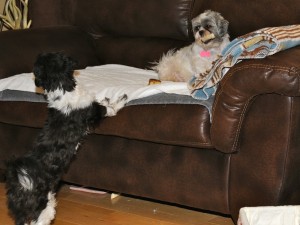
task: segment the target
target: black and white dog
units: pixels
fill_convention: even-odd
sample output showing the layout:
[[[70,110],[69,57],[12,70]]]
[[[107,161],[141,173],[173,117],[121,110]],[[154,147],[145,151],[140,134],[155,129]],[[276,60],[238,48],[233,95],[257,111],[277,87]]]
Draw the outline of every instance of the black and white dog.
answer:
[[[8,162],[7,169],[7,180],[6,185],[7,189],[8,207],[15,220],[15,225],[49,225],[55,216],[55,208],[56,204],[55,195],[60,179],[68,167],[82,140],[105,116],[110,116],[115,115],[118,110],[123,107],[126,102],[127,97],[123,96],[113,103],[109,103],[109,98],[99,102],[83,88],[76,81],[73,75],[74,71],[75,61],[61,53],[45,53],[39,55],[34,65],[35,85],[44,89],[48,103],[48,118],[41,132],[38,136],[31,151],[24,156]]]

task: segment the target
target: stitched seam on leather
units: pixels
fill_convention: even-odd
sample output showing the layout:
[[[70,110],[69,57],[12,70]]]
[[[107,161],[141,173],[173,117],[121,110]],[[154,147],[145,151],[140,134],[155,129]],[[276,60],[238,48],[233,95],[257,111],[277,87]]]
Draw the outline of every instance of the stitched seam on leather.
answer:
[[[293,74],[297,75],[298,79],[298,89],[297,89],[299,93],[300,91],[300,69],[296,68],[295,67],[293,71],[293,69],[292,67],[290,73]]]
[[[268,66],[261,64],[254,64],[250,65],[246,65],[241,67],[235,68],[227,74],[225,76],[222,80],[224,82],[222,82],[223,84],[215,99],[215,102],[217,102],[218,98],[222,92],[223,89],[226,84],[227,80],[233,75],[233,73],[240,71],[244,69],[255,68],[260,68],[258,69],[265,68],[275,68],[282,71],[288,72],[290,70],[289,67],[275,66]],[[216,104],[213,105],[215,105],[213,109],[213,116],[214,114]]]
[[[235,68],[226,75],[225,76],[222,83],[226,84],[227,80],[233,75],[233,73],[246,69],[254,69],[252,68],[259,69],[275,69],[281,71],[290,72],[290,67],[286,67],[273,65],[255,64],[251,64],[253,65],[246,65],[236,68]]]
[[[230,213],[231,211],[231,207],[229,206],[231,206],[230,202],[231,196],[231,192],[229,191],[230,189],[230,183],[231,175],[230,171],[231,172],[232,154],[227,154],[229,155],[228,158],[229,162],[228,160],[228,166],[227,171],[228,175],[227,184],[227,207],[229,211]]]
[[[163,142],[171,144],[176,144],[181,143],[181,142],[169,140],[155,139],[156,140],[152,142],[162,142]],[[189,143],[193,145],[198,144],[196,145],[202,144],[200,145],[205,145],[209,146],[212,144],[208,142],[190,142],[184,141],[184,143]],[[149,141],[151,142],[153,141]]]
[[[233,145],[231,151],[235,151],[236,147],[237,149],[238,140],[240,135],[240,131],[241,129],[242,123],[244,120],[245,114],[251,99],[255,96],[251,96],[251,98],[248,98],[246,103],[244,107],[243,108],[238,124],[237,129],[237,131],[235,135]]]
[[[188,36],[189,39],[192,34],[189,28],[193,26],[191,24],[192,17],[191,19],[192,15],[193,8],[195,4],[195,0],[191,0],[189,4],[189,8],[188,19],[187,24],[188,22],[187,26]]]
[[[288,137],[287,149],[285,154],[283,170],[283,176],[280,184],[279,193],[277,197],[277,201],[275,202],[279,203],[280,196],[282,192],[283,184],[285,180],[286,174],[286,169],[287,163],[288,153],[290,150],[291,141],[292,127],[292,116],[294,105],[292,100],[290,112],[289,118],[289,122]]]
[[[126,136],[118,134],[113,134],[109,132],[103,132],[99,133],[95,133],[95,134],[102,135],[107,135],[121,137],[121,138],[134,139],[143,141],[154,142],[152,143],[159,142],[171,144],[177,144],[177,145],[181,143],[181,142],[169,140],[163,139],[158,139],[156,138],[152,140],[147,140],[144,138],[138,138],[130,136]],[[185,141],[182,143],[188,143],[194,145],[202,145],[211,146],[213,145],[209,142],[204,142],[192,141],[194,142],[189,141]]]
[[[227,81],[233,74],[234,73],[242,70],[251,68],[264,69],[275,69],[281,71],[289,72],[290,75],[291,73],[290,67],[286,67],[273,65],[255,64],[251,64],[253,65],[246,65],[239,67],[235,68],[226,75],[222,81],[223,84],[218,93],[215,99],[215,103],[212,112],[213,117],[214,115],[215,110],[217,103],[218,105],[219,97],[223,91],[224,87],[225,86],[226,86]],[[244,118],[245,112],[248,106],[250,101],[255,95],[253,95],[248,97],[246,101],[247,101],[243,107],[242,111],[238,119],[239,120],[237,130],[235,134],[231,151],[234,151],[237,146],[239,134],[240,132],[242,122]],[[214,129],[216,123],[212,123],[212,125],[211,129]],[[299,81],[298,83],[298,88],[299,86]],[[212,139],[214,139],[213,137],[212,135]],[[299,75],[298,78],[299,80]]]
[[[262,69],[273,68],[277,69],[281,71],[289,72],[290,68],[289,67],[275,66],[268,66],[261,64],[253,64],[251,65],[247,65],[240,67],[232,69],[229,73],[225,75],[225,76],[222,80],[223,85],[222,86],[219,91],[215,99],[215,103],[212,112],[214,113],[211,115],[214,115],[215,107],[217,105],[216,103],[219,98],[218,98],[223,91],[225,84],[226,86],[227,81],[233,74],[234,73],[243,70],[243,69],[256,68]]]
[[[298,93],[300,90],[300,83],[299,79],[300,75],[300,69],[299,71],[297,70],[294,72],[298,74],[297,77],[298,75]]]

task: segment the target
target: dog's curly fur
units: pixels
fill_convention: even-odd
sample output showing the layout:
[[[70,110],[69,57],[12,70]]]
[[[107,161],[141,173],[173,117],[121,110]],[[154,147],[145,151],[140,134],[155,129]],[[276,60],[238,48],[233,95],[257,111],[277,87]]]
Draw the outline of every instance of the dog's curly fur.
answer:
[[[192,20],[192,24],[195,42],[190,45],[176,51],[172,50],[163,55],[158,64],[153,67],[154,70],[158,72],[159,79],[163,81],[168,81],[187,82],[194,76],[202,76],[207,75],[214,63],[220,56],[223,49],[229,42],[228,27],[228,21],[223,18],[220,13],[211,10],[207,10]]]
[[[108,99],[104,99],[104,106],[95,101],[95,97],[90,95],[77,84],[73,75],[74,71],[75,61],[61,53],[46,53],[38,56],[34,65],[35,83],[37,87],[42,87],[45,91],[48,102],[48,118],[42,130],[36,139],[32,151],[23,156],[8,162],[7,169],[6,183],[8,203],[8,207],[15,220],[15,225],[49,225],[55,216],[55,208],[56,204],[55,197],[59,182],[63,174],[67,169],[82,140],[88,133],[92,129],[107,115],[107,107],[111,106]],[[125,96],[118,100],[124,105]]]

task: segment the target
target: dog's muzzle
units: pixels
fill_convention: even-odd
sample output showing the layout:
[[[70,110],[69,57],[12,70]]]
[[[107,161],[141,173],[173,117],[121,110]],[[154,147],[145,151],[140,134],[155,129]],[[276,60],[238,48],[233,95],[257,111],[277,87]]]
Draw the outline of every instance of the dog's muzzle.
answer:
[[[41,81],[35,78],[34,81],[36,87],[41,87],[42,85]]]
[[[207,44],[213,40],[214,38],[215,40],[215,35],[212,33],[206,30],[199,30],[199,33],[200,39],[203,44]]]

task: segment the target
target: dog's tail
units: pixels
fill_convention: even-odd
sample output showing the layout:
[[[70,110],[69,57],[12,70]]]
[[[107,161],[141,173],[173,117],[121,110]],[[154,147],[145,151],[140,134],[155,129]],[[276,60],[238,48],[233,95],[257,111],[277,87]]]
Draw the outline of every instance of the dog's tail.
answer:
[[[7,162],[6,175],[6,189],[8,207],[11,213],[15,220],[16,224],[25,224],[32,220],[36,220],[40,212],[46,207],[47,201],[47,195],[42,193],[46,192],[41,187],[40,183],[43,183],[44,178],[43,172],[40,168],[39,162],[29,157],[24,157],[18,158]]]
[[[36,177],[38,170],[39,170],[36,165],[37,163],[33,160],[29,158],[25,157],[15,159],[8,162],[7,165],[6,178],[6,182],[9,189],[11,186],[16,187],[21,191],[29,191],[33,190],[35,185],[34,180]]]
[[[166,60],[174,55],[176,51],[175,47],[174,49],[171,49],[162,55],[158,62],[157,61],[153,62],[150,63],[154,65],[149,68],[153,70],[158,73],[159,73],[161,69],[164,66],[161,64],[165,63]]]

